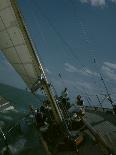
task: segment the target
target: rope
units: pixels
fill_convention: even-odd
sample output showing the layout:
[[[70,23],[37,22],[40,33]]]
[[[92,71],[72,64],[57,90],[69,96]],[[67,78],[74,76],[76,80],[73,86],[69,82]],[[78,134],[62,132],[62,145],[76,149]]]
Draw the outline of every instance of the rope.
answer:
[[[86,66],[81,64],[80,60],[78,56],[77,58],[77,54],[75,54],[74,50],[72,48],[66,40],[62,37],[61,33],[57,30],[56,29],[54,25],[50,20],[45,14],[45,13],[42,12],[40,7],[39,6],[37,2],[36,4],[35,0],[33,4],[34,6],[34,7],[37,12],[35,16],[37,15],[41,16],[40,15],[47,21],[49,25],[54,31],[59,38],[62,43],[68,48],[68,52],[66,49],[66,55],[67,53],[67,52],[71,55],[74,60],[75,58],[75,62],[80,65],[81,65],[81,70],[92,76],[94,75],[90,74],[86,68]],[[78,63],[79,61],[80,63],[80,64]]]

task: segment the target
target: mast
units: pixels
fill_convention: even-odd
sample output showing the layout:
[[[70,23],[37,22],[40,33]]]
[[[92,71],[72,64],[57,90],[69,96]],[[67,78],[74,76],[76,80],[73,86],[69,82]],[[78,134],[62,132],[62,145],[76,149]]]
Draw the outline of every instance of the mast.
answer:
[[[27,30],[22,17],[19,10],[15,0],[1,0],[0,7],[0,48],[3,53],[14,68],[18,74],[19,74],[33,94],[36,90],[41,89],[43,89],[46,94],[47,95],[50,102],[55,119],[58,124],[62,121],[62,118],[57,105],[53,92],[49,83],[47,79],[43,68],[39,58],[37,54],[37,52],[33,44],[30,36]]]

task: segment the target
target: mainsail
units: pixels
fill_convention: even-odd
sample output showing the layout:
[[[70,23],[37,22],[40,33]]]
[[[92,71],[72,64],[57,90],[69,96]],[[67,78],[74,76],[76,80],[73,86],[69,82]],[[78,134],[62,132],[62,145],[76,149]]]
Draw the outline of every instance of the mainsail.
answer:
[[[51,90],[48,83],[43,69],[39,59],[36,53],[36,50],[33,45],[22,18],[20,13],[16,4],[16,0],[0,0],[0,49],[6,57],[10,63],[25,82],[29,88],[32,92],[36,91],[38,88],[42,86],[42,87],[47,94],[49,99],[51,102],[52,108],[55,116],[57,120],[61,120],[61,117],[58,108]]]
[[[15,69],[20,75],[30,89],[33,89],[35,84],[37,83],[39,78],[41,78],[41,74],[43,74],[41,69],[41,65],[39,62],[39,58],[37,58],[34,47],[30,39],[29,35],[27,35],[27,31],[18,9],[15,6],[15,1],[11,0],[0,0],[0,48],[1,50],[12,65]]]

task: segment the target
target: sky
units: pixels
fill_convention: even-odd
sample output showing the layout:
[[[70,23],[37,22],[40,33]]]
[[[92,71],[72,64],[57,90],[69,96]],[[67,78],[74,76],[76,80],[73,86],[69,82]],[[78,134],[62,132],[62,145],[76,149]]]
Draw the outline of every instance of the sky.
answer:
[[[34,43],[36,47],[42,63],[46,69],[47,76],[50,82],[52,82],[58,94],[66,87],[68,88],[69,92],[69,96],[74,99],[76,95],[81,94],[86,100],[86,96],[90,96],[93,103],[91,104],[99,104],[96,98],[96,94],[99,95],[100,101],[104,100],[104,96],[101,94],[106,94],[106,90],[100,77],[100,73],[103,77],[109,92],[114,102],[116,102],[116,36],[116,0],[48,0],[24,0],[18,0],[18,4],[29,32]],[[0,83],[4,83],[18,88],[25,89],[26,86],[22,80],[5,58],[0,51]],[[109,107],[110,103],[105,99],[104,105]],[[60,72],[62,78],[58,77]]]

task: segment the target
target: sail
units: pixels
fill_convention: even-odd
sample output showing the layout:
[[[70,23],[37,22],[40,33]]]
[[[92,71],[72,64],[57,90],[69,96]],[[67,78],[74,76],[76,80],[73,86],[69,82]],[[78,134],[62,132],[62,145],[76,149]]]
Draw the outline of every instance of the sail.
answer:
[[[16,0],[0,0],[0,49],[6,57],[10,63],[16,71],[21,77],[27,85],[29,89],[33,92],[34,92],[39,88],[45,89],[44,90],[48,97],[50,101],[53,112],[54,115],[57,122],[60,122],[62,119],[61,115],[59,111],[53,94],[51,89],[49,85],[42,66],[38,57],[36,53],[36,50],[33,45],[22,18],[20,13],[16,4]]]
[[[39,59],[36,54],[36,50],[35,50],[31,40],[25,26],[20,13],[16,5],[16,0],[0,0],[0,49],[6,57],[10,63],[25,82],[30,89],[33,89],[38,82],[38,81],[41,77],[42,72],[43,73],[41,65]]]

